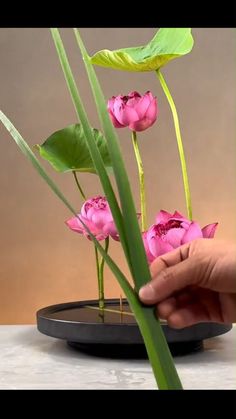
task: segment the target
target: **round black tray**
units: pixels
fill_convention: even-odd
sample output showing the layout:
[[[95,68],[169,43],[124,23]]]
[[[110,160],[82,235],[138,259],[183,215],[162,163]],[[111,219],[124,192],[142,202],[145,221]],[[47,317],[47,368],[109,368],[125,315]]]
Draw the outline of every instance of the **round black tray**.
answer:
[[[110,311],[98,311],[98,300],[91,300],[87,301],[72,302],[45,307],[37,312],[37,327],[40,332],[49,336],[66,340],[69,345],[91,354],[100,356],[119,357],[145,357],[147,356],[143,340],[134,316],[125,313],[131,313],[126,299],[122,301],[123,314]],[[203,347],[203,340],[223,334],[227,332],[232,328],[232,324],[205,323],[201,323],[182,329],[172,329],[164,321],[162,327],[171,351],[174,356],[181,355],[202,349]],[[120,310],[120,301],[116,299],[110,299],[105,301],[106,308],[110,310]]]

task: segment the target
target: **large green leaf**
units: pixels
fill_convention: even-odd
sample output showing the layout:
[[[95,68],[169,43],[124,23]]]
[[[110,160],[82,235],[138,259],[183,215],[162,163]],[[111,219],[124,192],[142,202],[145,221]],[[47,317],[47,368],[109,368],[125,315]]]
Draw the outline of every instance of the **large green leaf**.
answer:
[[[191,28],[161,28],[147,45],[143,46],[127,48],[112,51],[105,49],[100,51],[93,55],[90,59],[92,63],[100,66],[112,68],[118,70],[142,72],[156,70],[162,67],[171,60],[186,54],[191,51],[194,42],[191,33]]]
[[[45,159],[52,165],[54,169],[60,172],[77,171],[82,172],[97,173],[87,145],[87,141],[84,134],[82,126],[79,124],[75,124],[67,127],[54,133],[41,145],[36,146],[39,151],[41,156]],[[97,145],[105,166],[107,168],[111,168],[112,165],[107,146],[106,140],[100,131],[96,129],[92,129],[94,140]]]

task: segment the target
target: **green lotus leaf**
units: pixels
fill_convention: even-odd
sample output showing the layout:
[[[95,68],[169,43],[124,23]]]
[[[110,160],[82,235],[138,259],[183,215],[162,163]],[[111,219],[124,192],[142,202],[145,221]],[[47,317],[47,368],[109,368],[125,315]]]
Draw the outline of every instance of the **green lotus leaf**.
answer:
[[[74,124],[76,125],[71,125],[54,133],[41,145],[37,145],[35,146],[39,152],[42,158],[48,161],[56,171],[61,172],[77,171],[82,172],[97,173],[95,168],[87,145],[85,136],[81,124]],[[97,144],[103,160],[105,167],[109,170],[112,166],[106,140],[102,133],[98,129],[93,129],[94,139]]]
[[[137,72],[151,71],[156,70],[165,65],[172,59],[177,58],[190,52],[194,42],[191,33],[191,28],[161,28],[150,42],[145,46],[126,48],[112,51],[105,49],[98,52],[91,57],[90,60],[93,64],[105,67],[109,67],[118,70]]]

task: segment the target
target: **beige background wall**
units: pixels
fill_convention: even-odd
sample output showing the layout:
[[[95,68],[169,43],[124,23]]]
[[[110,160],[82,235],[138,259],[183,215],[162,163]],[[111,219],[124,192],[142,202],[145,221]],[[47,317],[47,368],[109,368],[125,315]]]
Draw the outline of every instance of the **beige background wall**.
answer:
[[[1,193],[0,224],[0,323],[30,323],[35,321],[35,312],[40,307],[56,303],[96,297],[96,285],[93,249],[90,242],[67,229],[63,221],[71,215],[51,192],[17,148],[4,128],[0,126],[0,189]],[[163,70],[178,107],[188,165],[194,212],[194,217],[202,225],[219,220],[218,238],[234,240],[236,223],[235,177],[236,173],[235,164],[235,110],[236,38],[234,29],[198,29],[194,28],[195,45],[191,54],[173,62]],[[54,131],[74,122],[76,118],[48,29],[0,29],[0,106],[30,144],[40,143]],[[185,214],[185,205],[177,149],[171,115],[164,96],[153,73],[136,74],[119,72],[98,68],[97,72],[101,81],[106,97],[135,90],[143,92],[150,90],[158,97],[160,112],[158,122],[150,129],[140,135],[140,143],[145,167],[149,216],[149,223],[153,222],[154,215],[161,208],[171,211],[177,209]],[[81,33],[90,53],[103,48],[117,48],[145,43],[154,35],[155,29],[82,29]],[[97,126],[97,118],[82,61],[71,30],[64,28],[61,32],[86,105],[93,124]],[[120,138],[137,203],[138,199],[136,168],[128,129],[119,130]],[[81,202],[71,175],[60,175],[49,169],[54,178],[62,187],[67,196],[80,209]],[[81,181],[88,196],[102,192],[97,179],[94,175],[81,175]],[[120,290],[111,274],[107,269],[106,280],[107,297],[120,295]],[[118,243],[112,243],[112,254],[126,270],[124,260]]]

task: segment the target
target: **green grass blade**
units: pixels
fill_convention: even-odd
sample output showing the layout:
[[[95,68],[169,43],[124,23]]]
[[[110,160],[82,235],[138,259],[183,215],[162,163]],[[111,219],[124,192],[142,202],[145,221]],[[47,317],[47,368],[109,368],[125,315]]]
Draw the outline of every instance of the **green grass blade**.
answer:
[[[84,226],[84,227],[90,235],[95,245],[115,276],[126,296],[129,303],[130,307],[134,314],[144,341],[149,358],[154,374],[159,389],[182,389],[182,385],[177,372],[167,343],[161,326],[155,315],[155,307],[146,307],[142,305],[135,290],[134,291],[127,279],[119,268],[92,234],[82,220],[78,217],[80,221]]]
[[[126,237],[124,229],[122,215],[108,175],[100,154],[98,149],[93,139],[92,130],[90,125],[81,99],[74,79],[66,53],[58,29],[52,27],[51,32],[66,81],[75,107],[78,116],[82,125],[92,159],[98,173],[105,193],[108,200],[119,234],[120,239],[128,262],[129,264],[129,250],[128,250]]]
[[[90,61],[86,50],[81,38],[78,30],[74,29],[75,35],[82,54],[95,100],[99,116],[105,135],[113,166],[114,173],[119,193],[122,211],[124,219],[124,225],[133,269],[133,273],[135,284],[137,290],[143,285],[150,280],[150,275],[143,243],[137,218],[129,181],[120,149],[117,136],[108,114],[105,99],[94,69]]]
[[[94,241],[98,249],[109,267],[116,277],[116,278],[124,292],[129,303],[131,309],[134,314],[142,335],[157,384],[160,389],[182,389],[182,385],[172,360],[168,345],[165,339],[160,323],[157,324],[157,321],[153,307],[145,307],[141,304],[137,294],[130,285],[124,275],[116,264],[104,250],[98,241]]]

